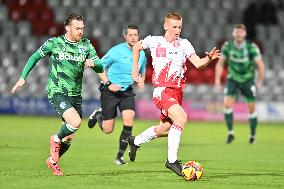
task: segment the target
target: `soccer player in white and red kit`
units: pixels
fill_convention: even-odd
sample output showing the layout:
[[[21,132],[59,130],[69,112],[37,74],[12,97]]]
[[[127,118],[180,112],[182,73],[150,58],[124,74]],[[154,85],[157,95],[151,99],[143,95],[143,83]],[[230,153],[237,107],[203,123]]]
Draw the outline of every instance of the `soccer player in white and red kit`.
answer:
[[[152,98],[154,103],[161,111],[160,124],[147,129],[135,137],[134,136],[130,137],[128,141],[130,146],[129,156],[131,161],[134,161],[136,156],[136,152],[140,145],[151,140],[168,134],[168,158],[165,163],[165,166],[176,173],[177,175],[182,176],[182,167],[177,159],[177,155],[180,141],[181,134],[187,122],[187,115],[181,106],[183,95],[182,89],[186,87],[184,74],[186,70],[186,62],[187,58],[196,68],[202,68],[208,65],[212,60],[221,57],[218,49],[214,48],[208,53],[206,52],[207,57],[201,58],[196,55],[194,48],[188,40],[179,37],[182,29],[182,17],[177,13],[173,12],[166,15],[164,24],[165,36],[149,36],[135,44],[133,50],[133,68],[132,75],[134,80],[138,82],[138,66],[139,52],[143,49],[149,48],[150,50],[153,61],[152,63],[154,70],[152,81],[155,87]]]

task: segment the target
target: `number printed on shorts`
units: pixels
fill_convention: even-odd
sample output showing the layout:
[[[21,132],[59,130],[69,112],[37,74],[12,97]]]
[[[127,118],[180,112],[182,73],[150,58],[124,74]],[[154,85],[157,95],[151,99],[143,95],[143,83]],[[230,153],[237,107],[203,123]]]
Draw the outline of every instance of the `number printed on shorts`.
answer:
[[[250,89],[251,89],[252,92],[254,97],[256,97],[256,86],[254,85],[252,85]]]

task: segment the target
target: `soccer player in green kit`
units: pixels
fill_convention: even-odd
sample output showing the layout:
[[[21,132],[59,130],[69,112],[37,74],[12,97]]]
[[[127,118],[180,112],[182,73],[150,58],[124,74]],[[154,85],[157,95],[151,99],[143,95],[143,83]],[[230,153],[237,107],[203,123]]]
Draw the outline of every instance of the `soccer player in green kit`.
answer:
[[[248,115],[250,127],[250,134],[249,143],[252,144],[255,142],[255,138],[257,123],[257,117],[255,105],[256,97],[256,89],[262,86],[264,78],[264,71],[265,67],[261,56],[259,48],[253,43],[245,40],[246,34],[246,28],[243,24],[239,24],[234,27],[232,35],[234,40],[228,41],[224,44],[221,51],[223,56],[219,59],[216,65],[215,70],[215,86],[220,89],[221,85],[221,77],[223,70],[224,63],[227,62],[228,68],[228,73],[226,86],[224,89],[224,115],[226,123],[228,130],[228,136],[226,142],[227,144],[231,143],[234,139],[233,122],[233,113],[232,109],[235,98],[240,91],[245,98],[247,104],[249,115]],[[258,69],[257,88],[254,81],[255,77],[255,65]]]
[[[85,64],[92,62],[93,66],[92,69],[98,73],[103,73],[103,68],[95,50],[88,39],[83,37],[83,31],[84,25],[82,16],[75,14],[71,14],[66,19],[64,23],[66,34],[58,37],[53,37],[48,40],[29,58],[20,78],[11,91],[13,93],[20,87],[24,85],[26,77],[39,60],[48,55],[50,58],[48,81],[46,88],[48,99],[51,105],[62,117],[63,123],[57,134],[50,136],[50,155],[46,161],[47,166],[51,169],[54,175],[63,176],[62,172],[58,163],[59,159],[69,148],[74,134],[78,129],[80,127],[82,115],[82,81],[84,68]]]

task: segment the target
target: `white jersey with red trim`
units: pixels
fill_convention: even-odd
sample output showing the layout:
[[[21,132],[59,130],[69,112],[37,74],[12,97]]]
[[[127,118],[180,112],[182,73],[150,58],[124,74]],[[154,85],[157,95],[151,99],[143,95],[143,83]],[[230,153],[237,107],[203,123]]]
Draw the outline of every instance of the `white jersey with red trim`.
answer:
[[[189,40],[180,38],[174,42],[171,43],[166,41],[165,37],[161,36],[148,36],[142,40],[142,46],[144,49],[149,48],[151,52],[152,59],[152,63],[154,70],[153,74],[152,79],[153,84],[157,87],[167,87],[176,88],[185,87],[185,79],[184,74],[186,70],[186,59],[190,57],[191,55],[195,54],[195,51]]]

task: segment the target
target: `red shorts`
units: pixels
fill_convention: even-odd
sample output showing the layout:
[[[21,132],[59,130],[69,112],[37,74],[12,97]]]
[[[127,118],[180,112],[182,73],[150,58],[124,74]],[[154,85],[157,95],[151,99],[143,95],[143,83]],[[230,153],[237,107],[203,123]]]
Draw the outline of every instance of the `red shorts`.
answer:
[[[152,99],[157,108],[161,110],[160,120],[163,122],[165,122],[167,121],[172,123],[171,119],[168,116],[168,110],[172,105],[177,104],[182,105],[182,103],[183,93],[182,88],[172,88],[160,87],[156,87],[154,90]]]

